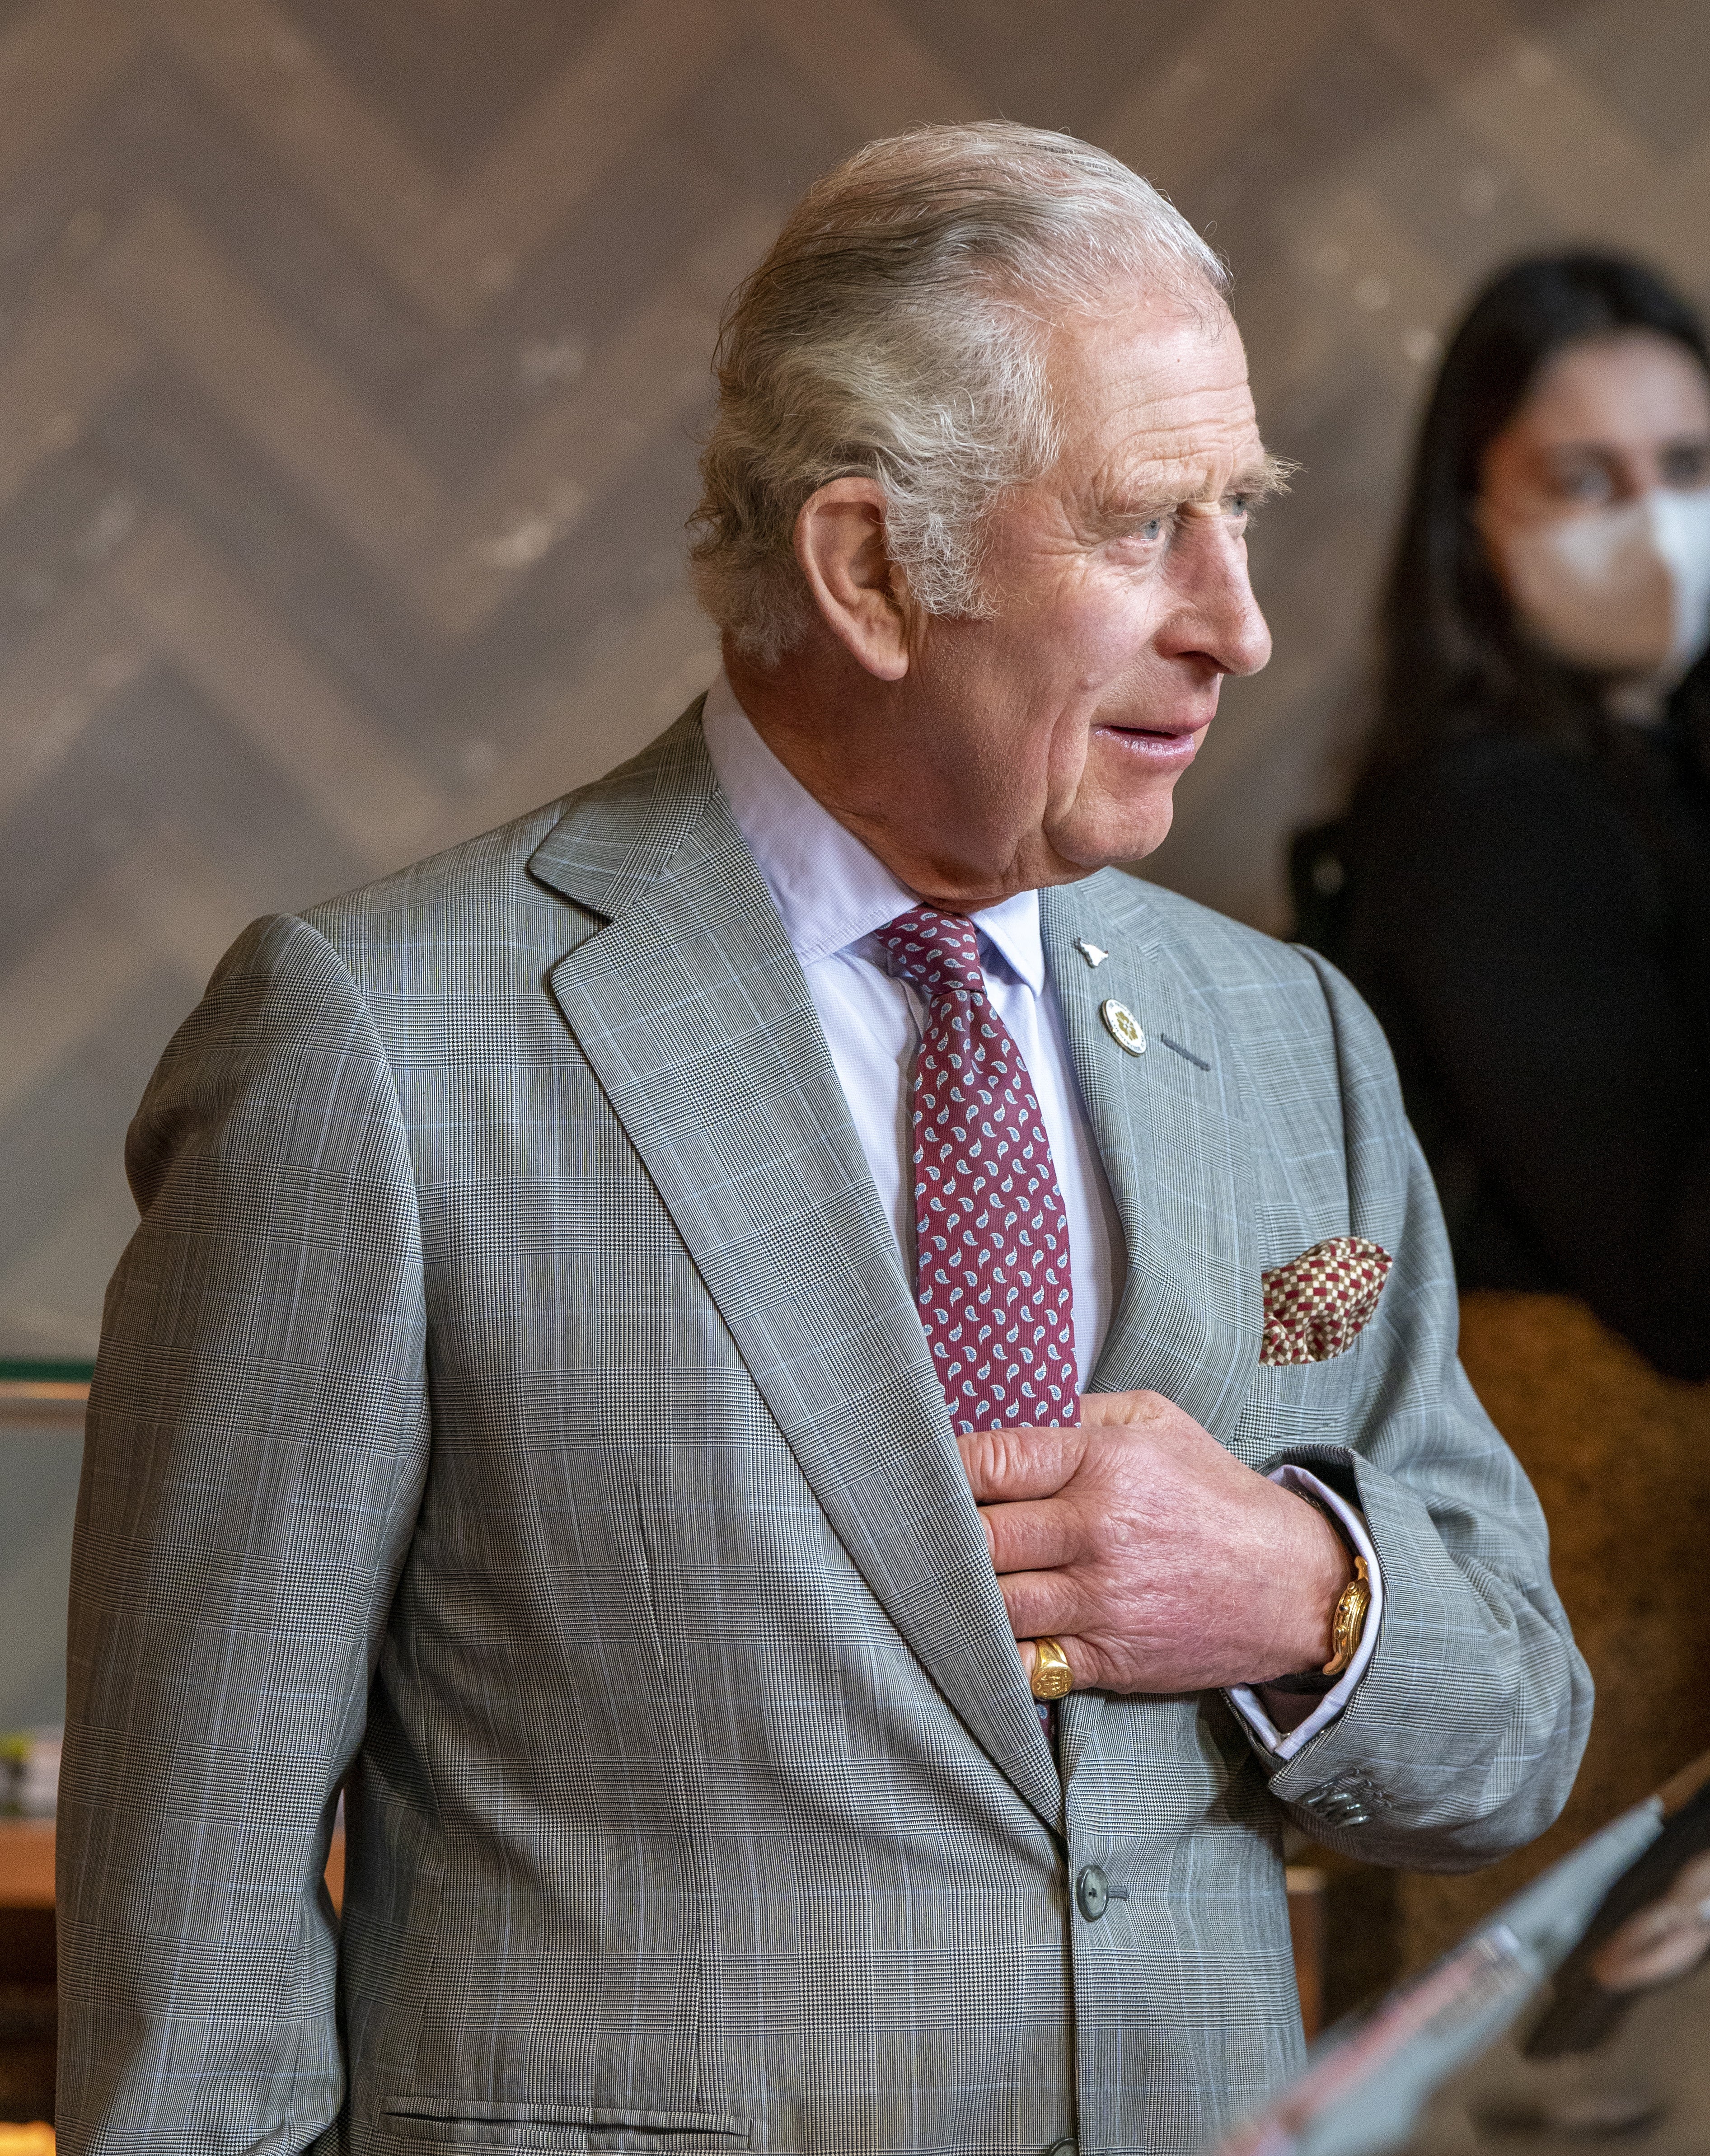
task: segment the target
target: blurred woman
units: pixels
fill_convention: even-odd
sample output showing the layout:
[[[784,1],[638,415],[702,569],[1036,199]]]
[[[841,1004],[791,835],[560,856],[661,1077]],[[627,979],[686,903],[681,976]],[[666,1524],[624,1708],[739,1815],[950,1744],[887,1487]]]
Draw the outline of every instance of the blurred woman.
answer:
[[[1546,1845],[1481,1884],[1407,1882],[1410,1959],[1417,1960],[1539,1863],[1710,1743],[1710,1638],[1700,1589],[1710,1515],[1710,352],[1693,310],[1651,272],[1624,259],[1580,253],[1519,264],[1481,293],[1450,346],[1425,418],[1382,619],[1381,718],[1348,822],[1296,847],[1301,930],[1348,970],[1385,1024],[1448,1216],[1463,1295],[1462,1355],[1476,1388],[1538,1485],[1552,1522],[1556,1575],[1599,1683],[1599,1719],[1574,1804]]]
[[[1346,872],[1336,952],[1385,1022],[1446,1209],[1462,1287],[1569,1291],[1670,1375],[1710,1377],[1710,355],[1697,316],[1651,272],[1619,258],[1576,254],[1520,264],[1483,292],[1451,346],[1426,418],[1384,616],[1382,716],[1373,757],[1333,869],[1321,848],[1304,865],[1320,886]]]

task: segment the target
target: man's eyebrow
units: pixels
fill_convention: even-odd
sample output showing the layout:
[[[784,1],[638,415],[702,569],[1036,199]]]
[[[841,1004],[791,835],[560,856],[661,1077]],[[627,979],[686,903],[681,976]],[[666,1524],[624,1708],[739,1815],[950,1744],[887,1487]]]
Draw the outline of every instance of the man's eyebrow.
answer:
[[[1232,481],[1229,492],[1244,494],[1259,501],[1289,490],[1289,481],[1301,468],[1298,463],[1266,452],[1258,465],[1247,468]]]
[[[1230,480],[1220,499],[1240,495],[1253,504],[1287,490],[1289,480],[1302,468],[1294,461],[1265,452],[1256,462],[1243,465]],[[1172,501],[1184,502],[1197,497],[1180,495],[1166,485],[1152,495],[1102,500],[1095,511],[1097,523],[1109,531],[1147,522],[1168,509]]]

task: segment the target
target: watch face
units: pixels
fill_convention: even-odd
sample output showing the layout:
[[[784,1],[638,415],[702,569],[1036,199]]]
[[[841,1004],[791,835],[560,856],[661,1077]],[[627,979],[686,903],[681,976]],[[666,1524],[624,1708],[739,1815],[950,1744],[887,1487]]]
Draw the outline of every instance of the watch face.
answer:
[[[1370,1604],[1369,1576],[1364,1558],[1355,1555],[1355,1575],[1341,1593],[1333,1616],[1332,1660],[1324,1666],[1322,1675],[1338,1676],[1346,1668],[1359,1645]]]

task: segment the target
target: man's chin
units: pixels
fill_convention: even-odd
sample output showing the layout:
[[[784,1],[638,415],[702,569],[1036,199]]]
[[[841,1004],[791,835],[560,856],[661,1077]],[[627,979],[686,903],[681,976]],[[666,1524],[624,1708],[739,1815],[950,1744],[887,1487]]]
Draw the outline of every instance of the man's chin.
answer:
[[[1173,817],[1173,780],[1168,786],[1149,791],[1143,802],[1110,802],[1076,828],[1067,829],[1058,840],[1058,850],[1087,875],[1102,868],[1136,863],[1153,853],[1169,834]]]

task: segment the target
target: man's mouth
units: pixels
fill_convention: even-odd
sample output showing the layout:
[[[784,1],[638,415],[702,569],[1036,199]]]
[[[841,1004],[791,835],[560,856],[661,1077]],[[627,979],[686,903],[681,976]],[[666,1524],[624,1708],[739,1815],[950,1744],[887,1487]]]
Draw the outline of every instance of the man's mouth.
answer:
[[[1151,727],[1127,726],[1113,723],[1098,723],[1092,729],[1094,735],[1106,738],[1119,752],[1150,769],[1184,768],[1192,762],[1209,723],[1209,718],[1197,721],[1185,721],[1176,726]]]

